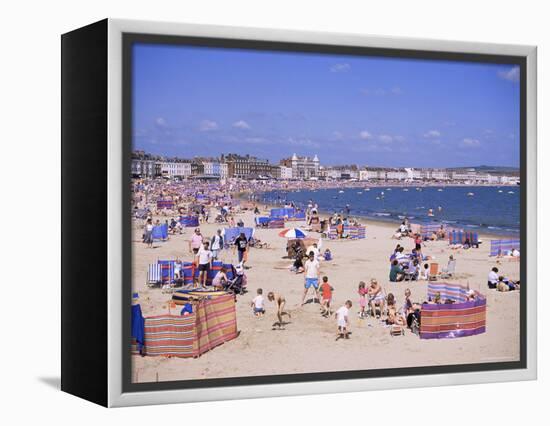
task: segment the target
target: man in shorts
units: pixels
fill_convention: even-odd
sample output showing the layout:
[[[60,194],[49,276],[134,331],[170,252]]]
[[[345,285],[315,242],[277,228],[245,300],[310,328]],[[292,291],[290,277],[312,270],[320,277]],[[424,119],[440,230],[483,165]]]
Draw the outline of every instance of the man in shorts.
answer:
[[[206,282],[209,270],[211,265],[212,259],[212,253],[209,249],[209,242],[204,242],[203,246],[199,249],[197,254],[199,275],[199,282],[203,287],[206,286]]]
[[[315,298],[319,301],[319,293],[318,295],[319,284],[320,266],[319,261],[315,259],[315,255],[314,252],[310,252],[307,260],[304,265],[305,275],[304,291],[301,305],[303,306],[305,304],[305,300],[310,287],[314,288],[315,293],[314,302]]]

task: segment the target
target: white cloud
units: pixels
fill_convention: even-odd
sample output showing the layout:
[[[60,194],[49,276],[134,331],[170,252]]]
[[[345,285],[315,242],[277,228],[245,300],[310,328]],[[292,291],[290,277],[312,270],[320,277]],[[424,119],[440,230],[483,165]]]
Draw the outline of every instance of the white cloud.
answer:
[[[270,141],[264,138],[260,137],[249,137],[244,139],[244,141],[251,144],[266,144],[270,142]]]
[[[308,147],[319,148],[321,144],[312,141],[308,138],[297,138],[289,137],[286,142],[290,145],[295,146],[303,146]]]
[[[395,86],[391,88],[385,88],[381,87],[373,89],[369,89],[365,88],[360,90],[361,93],[366,96],[374,95],[375,96],[380,96],[393,95],[397,96],[402,94],[402,91],[400,87]]]
[[[441,132],[437,130],[430,130],[424,134],[424,137],[427,138],[438,138],[441,136]]]
[[[462,140],[461,144],[463,147],[470,148],[475,148],[480,146],[480,141],[476,139],[468,138],[466,138]]]
[[[401,88],[396,86],[397,87],[394,87],[390,90],[392,94],[397,95],[403,94],[402,93],[402,92]]]
[[[330,67],[330,72],[335,72],[333,73],[342,72],[348,72],[351,68],[351,66],[349,64],[345,63],[338,63],[340,64],[335,64]]]
[[[368,131],[364,130],[359,133],[359,137],[364,140],[368,140],[372,139],[372,136]]]
[[[155,119],[155,124],[160,127],[166,127],[167,125],[167,123],[165,119],[161,117],[159,117]]]
[[[218,125],[215,121],[208,120],[204,120],[200,123],[199,128],[199,130],[202,131],[208,131],[217,130],[219,126]]]
[[[520,70],[519,66],[515,66],[511,68],[506,70],[502,70],[498,72],[498,76],[503,79],[506,80],[514,82],[518,82],[520,78]]]
[[[231,125],[235,128],[241,129],[245,130],[250,129],[250,125],[245,121],[244,120],[241,120],[237,121]]]
[[[389,143],[393,142],[394,138],[390,135],[384,134],[380,135],[379,136],[379,140],[384,143]]]

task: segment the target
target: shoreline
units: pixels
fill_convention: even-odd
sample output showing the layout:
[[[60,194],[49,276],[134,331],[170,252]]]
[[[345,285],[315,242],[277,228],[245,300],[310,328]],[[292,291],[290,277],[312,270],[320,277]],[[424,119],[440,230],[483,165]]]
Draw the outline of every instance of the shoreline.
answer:
[[[376,225],[383,226],[389,229],[395,230],[397,225],[401,222],[401,220],[392,218],[385,220],[359,214],[351,214],[349,215],[363,225]],[[279,208],[282,206],[264,201],[260,198],[266,193],[271,191],[262,191],[260,192],[242,192],[234,194],[235,198],[241,201],[252,202],[262,206],[267,206],[267,214],[271,208]],[[480,228],[479,230],[471,229],[464,229],[473,232],[477,232],[480,239],[484,239],[488,240],[495,239],[502,239],[502,237],[509,237],[520,238],[520,231],[514,232],[491,232]],[[320,207],[319,208],[319,216],[330,216],[334,213]],[[251,194],[259,199],[251,200],[246,198],[246,194],[250,195]],[[467,228],[467,226],[456,222],[457,227],[463,227]],[[441,221],[434,218],[434,222],[446,223]],[[413,220],[408,220],[412,223],[417,223]],[[327,189],[336,189],[334,188],[324,188]],[[287,192],[295,192],[290,190]],[[260,207],[259,205],[260,210],[264,210]]]

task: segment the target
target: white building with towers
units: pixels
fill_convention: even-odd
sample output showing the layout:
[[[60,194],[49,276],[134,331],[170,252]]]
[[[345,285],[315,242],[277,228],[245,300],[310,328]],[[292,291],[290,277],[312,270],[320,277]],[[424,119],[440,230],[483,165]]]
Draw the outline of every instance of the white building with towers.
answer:
[[[295,152],[290,159],[288,158],[281,161],[281,165],[292,169],[292,179],[308,179],[319,176],[319,172],[320,162],[318,156],[311,157],[303,156],[305,157],[298,156]]]

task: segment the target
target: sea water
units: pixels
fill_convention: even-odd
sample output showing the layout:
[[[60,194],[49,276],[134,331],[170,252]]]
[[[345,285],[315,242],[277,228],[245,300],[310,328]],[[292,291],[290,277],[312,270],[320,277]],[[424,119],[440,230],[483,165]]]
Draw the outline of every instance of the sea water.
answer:
[[[475,230],[493,233],[518,235],[520,228],[520,187],[453,186],[449,187],[370,187],[370,191],[363,188],[345,188],[292,191],[272,191],[261,194],[261,201],[272,204],[281,204],[292,202],[297,206],[305,209],[310,201],[318,204],[320,211],[330,213],[336,212],[345,214],[348,207],[350,216],[365,217],[398,223],[406,217],[412,222],[437,221],[468,230]]]

